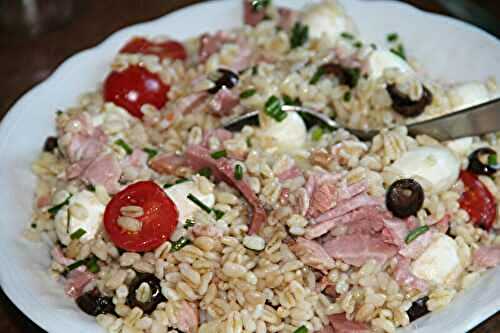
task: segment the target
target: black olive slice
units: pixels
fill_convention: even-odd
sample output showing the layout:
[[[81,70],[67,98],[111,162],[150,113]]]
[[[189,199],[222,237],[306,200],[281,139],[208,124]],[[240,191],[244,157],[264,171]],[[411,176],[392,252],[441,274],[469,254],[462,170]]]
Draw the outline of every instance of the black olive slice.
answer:
[[[394,111],[406,117],[414,117],[418,116],[424,112],[426,107],[432,103],[433,97],[432,93],[424,85],[422,95],[420,99],[416,101],[411,100],[410,97],[403,93],[397,88],[395,84],[387,85],[387,90],[391,98],[392,102],[392,107]]]
[[[424,193],[423,189],[419,183],[412,179],[402,179],[393,183],[389,188],[386,195],[386,206],[393,215],[400,218],[405,218],[416,214],[422,207],[424,200]]]
[[[238,84],[239,80],[239,76],[235,73],[227,69],[220,68],[214,75],[213,81],[215,85],[214,87],[207,90],[209,94],[215,94],[224,87],[228,89],[232,89]]]
[[[131,307],[139,307],[147,314],[152,313],[160,303],[166,300],[166,299],[161,292],[160,280],[153,274],[139,274],[131,283],[129,286],[129,294],[127,298],[127,304]]]
[[[476,150],[469,155],[469,163],[468,170],[476,174],[483,175],[493,175],[498,169],[498,165],[496,161],[496,157],[497,155],[496,151],[488,147],[483,147],[485,148],[480,148]],[[480,158],[484,156],[495,156],[495,162],[491,165],[487,162],[488,163],[483,163]]]
[[[411,322],[412,322],[421,317],[429,313],[429,311],[426,304],[429,299],[430,298],[426,296],[419,299],[412,303],[412,306],[408,309],[407,313]]]
[[[44,152],[52,152],[56,149],[58,148],[58,141],[57,137],[47,137],[47,138],[44,144],[43,149]]]
[[[104,296],[96,289],[83,294],[76,299],[76,303],[81,310],[86,313],[92,316],[97,316],[101,314],[114,313],[114,309],[115,307],[112,301],[112,297]]]

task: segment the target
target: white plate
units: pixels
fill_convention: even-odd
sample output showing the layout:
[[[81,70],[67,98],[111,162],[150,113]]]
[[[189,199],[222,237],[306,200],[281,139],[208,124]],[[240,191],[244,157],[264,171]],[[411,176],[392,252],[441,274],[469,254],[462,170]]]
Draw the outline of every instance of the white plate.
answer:
[[[82,314],[70,299],[63,295],[62,287],[48,276],[47,271],[50,260],[47,246],[28,242],[21,239],[22,230],[29,225],[35,179],[30,170],[30,165],[39,152],[46,137],[54,132],[54,112],[75,104],[79,95],[84,92],[95,88],[108,72],[111,60],[119,48],[133,35],[155,35],[167,32],[178,40],[209,31],[242,25],[240,0],[221,0],[201,4],[186,8],[151,22],[136,25],[114,34],[97,47],[80,53],[67,60],[51,77],[22,97],[7,114],[0,127],[0,209],[2,213],[0,221],[0,283],[5,292],[18,307],[36,323],[51,333],[77,333],[100,332],[93,318]],[[395,31],[403,38],[409,54],[419,59],[433,76],[455,81],[476,79],[483,80],[492,75],[500,80],[500,43],[493,37],[476,28],[452,19],[426,13],[397,2],[345,0],[343,2],[359,27],[366,40],[382,44],[387,33]],[[460,296],[445,310],[413,323],[419,332],[465,332],[500,309],[500,269],[487,273],[475,288]],[[303,0],[275,1],[296,8],[309,1]]]

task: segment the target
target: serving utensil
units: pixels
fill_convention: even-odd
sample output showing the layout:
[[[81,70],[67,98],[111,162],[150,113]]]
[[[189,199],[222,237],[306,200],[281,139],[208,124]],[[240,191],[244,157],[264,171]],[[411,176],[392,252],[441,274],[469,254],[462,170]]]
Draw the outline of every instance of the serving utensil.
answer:
[[[406,125],[408,129],[409,134],[413,136],[426,134],[441,141],[456,139],[464,137],[484,135],[493,132],[500,131],[500,97],[488,102],[442,116],[427,120]],[[333,129],[343,128],[351,133],[363,141],[369,141],[378,134],[381,130],[364,130],[347,128],[338,123],[326,115],[322,113],[303,106],[298,106],[284,105],[281,110],[288,112],[297,112],[302,115],[307,121],[308,128],[318,124],[323,124]],[[246,125],[259,125],[258,115],[259,111],[254,111],[229,120],[223,124],[223,127],[231,131],[239,131]]]

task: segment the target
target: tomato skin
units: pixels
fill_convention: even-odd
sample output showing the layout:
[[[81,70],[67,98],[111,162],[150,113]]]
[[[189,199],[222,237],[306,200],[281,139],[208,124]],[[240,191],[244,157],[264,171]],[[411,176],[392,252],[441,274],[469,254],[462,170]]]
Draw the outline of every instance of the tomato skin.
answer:
[[[171,87],[162,82],[158,75],[150,72],[144,68],[139,66],[130,66],[121,72],[114,71],[107,76],[104,85],[104,97],[107,102],[111,102],[125,109],[132,115],[138,118],[142,118],[143,114],[140,109],[145,104],[150,104],[159,109],[164,106],[167,101],[167,94]]]
[[[470,220],[473,224],[487,230],[491,229],[496,219],[497,211],[496,201],[492,194],[476,175],[468,171],[461,171],[460,178],[464,184],[465,188],[464,192],[459,200],[460,207],[469,213]]]
[[[176,207],[172,200],[166,195],[162,188],[152,181],[141,181],[131,185],[115,195],[106,207],[104,215],[104,226],[111,240],[117,247],[130,252],[145,252],[154,250],[170,238],[172,234],[175,230],[178,222],[178,212]],[[135,233],[125,230],[117,224],[117,220],[121,215],[120,208],[132,205],[143,207],[144,215],[138,218],[142,223],[142,229]]]
[[[172,40],[161,42],[153,42],[141,37],[135,37],[128,42],[120,51],[120,53],[139,53],[152,55],[156,55],[162,60],[166,58],[176,60],[185,60],[187,57],[187,53],[184,47],[181,43]]]

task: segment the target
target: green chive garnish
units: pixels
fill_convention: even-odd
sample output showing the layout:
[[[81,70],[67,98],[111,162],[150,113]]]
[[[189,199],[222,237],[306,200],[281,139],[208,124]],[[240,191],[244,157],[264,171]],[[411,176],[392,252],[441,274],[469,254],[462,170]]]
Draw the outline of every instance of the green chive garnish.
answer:
[[[204,204],[204,203],[191,193],[189,193],[187,197],[190,200],[197,205],[203,210],[208,213],[212,212],[211,211],[211,208],[210,208]]]
[[[85,265],[85,260],[78,260],[80,261],[75,261],[75,262],[71,264],[66,267],[66,272],[69,272],[81,266]]]
[[[241,180],[243,177],[243,168],[240,164],[236,164],[235,166],[234,175],[237,180]]]
[[[287,95],[283,95],[283,103],[284,105],[297,106],[301,106],[302,104],[301,99],[297,97],[294,99]]]
[[[389,50],[404,60],[406,60],[406,53],[403,45],[402,44],[398,44],[395,48],[392,48]]]
[[[216,220],[220,220],[225,214],[225,213],[219,210],[215,209],[213,210]]]
[[[351,87],[355,87],[357,84],[359,80],[361,73],[360,69],[358,68],[346,68],[345,71],[348,77],[348,85]]]
[[[323,135],[324,133],[324,132],[323,128],[319,127],[316,127],[312,132],[311,136],[313,141],[319,141]]]
[[[88,191],[95,192],[96,190],[94,185],[92,184],[90,184],[86,186],[86,188]]]
[[[326,72],[323,66],[318,67],[318,68],[313,76],[309,82],[312,85],[314,85],[319,82],[319,81]]]
[[[296,22],[292,29],[290,40],[290,44],[292,49],[299,47],[305,44],[307,41],[309,37],[309,27],[299,22]]]
[[[80,228],[74,232],[70,235],[70,238],[73,240],[77,240],[81,238],[86,232],[86,230]]]
[[[123,139],[119,139],[114,142],[114,143],[124,149],[125,151],[128,155],[132,154],[133,150]]]
[[[219,159],[227,156],[227,154],[226,150],[221,150],[219,151],[218,151],[211,153],[211,157],[214,159]]]
[[[341,38],[342,36],[343,38],[351,40],[354,39],[354,35],[353,35],[350,33],[346,32],[342,32],[341,34]]]
[[[251,97],[255,95],[257,91],[256,89],[250,89],[243,91],[240,95],[240,99],[246,99]]]
[[[274,119],[279,122],[283,120],[287,117],[287,113],[282,110],[282,106],[281,102],[278,97],[274,96],[272,96],[266,101],[264,110],[265,114],[266,114]]]
[[[31,228],[35,229],[37,226],[37,224],[33,223],[31,224]]]
[[[353,47],[360,48],[363,46],[363,43],[360,41],[355,42],[353,45],[355,46]]]
[[[158,153],[158,150],[151,148],[143,148],[143,151],[148,154],[148,160],[150,160],[155,157]]]
[[[205,177],[208,178],[212,175],[212,170],[210,168],[206,167],[207,168],[204,168],[200,170],[199,170],[198,174],[200,174],[200,175]]]
[[[97,262],[98,262],[97,258],[94,256],[87,260],[85,264],[89,272],[94,273],[94,274],[99,272],[100,270],[100,268]]]
[[[308,329],[304,326],[302,326],[300,327],[293,332],[295,333],[308,333]]]
[[[172,248],[171,246],[170,252],[174,252],[178,251],[187,245],[191,243],[191,242],[188,238],[184,237],[181,237],[180,239],[172,243]]]
[[[352,95],[351,91],[347,91],[343,96],[343,100],[346,102],[349,102],[351,100],[352,96]]]
[[[387,41],[392,42],[393,42],[397,41],[399,37],[397,33],[391,33],[387,35]]]
[[[51,214],[51,216],[55,216],[62,207],[69,204],[70,198],[72,197],[71,193],[63,202],[48,209],[49,214]]]
[[[252,67],[252,75],[254,76],[258,74],[258,66],[256,65]]]
[[[251,138],[249,137],[247,137],[246,142],[248,147],[252,147],[252,145]]]
[[[195,225],[194,221],[190,219],[187,219],[185,222],[183,227],[186,229],[188,229],[193,226]]]
[[[499,164],[498,163],[497,158],[497,154],[492,154],[488,156],[488,165],[492,165],[491,166]]]
[[[408,234],[405,239],[405,242],[408,244],[413,241],[421,235],[430,230],[429,226],[425,225],[427,226],[421,226],[416,228],[410,232]]]
[[[63,111],[59,110],[57,112],[56,110],[56,115],[59,116],[61,116],[63,113]]]

